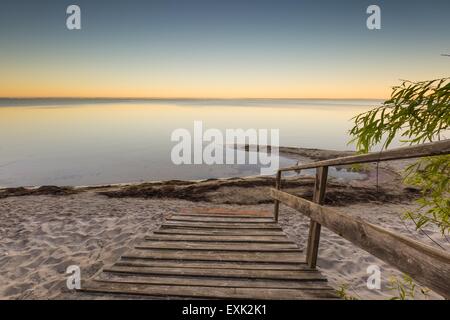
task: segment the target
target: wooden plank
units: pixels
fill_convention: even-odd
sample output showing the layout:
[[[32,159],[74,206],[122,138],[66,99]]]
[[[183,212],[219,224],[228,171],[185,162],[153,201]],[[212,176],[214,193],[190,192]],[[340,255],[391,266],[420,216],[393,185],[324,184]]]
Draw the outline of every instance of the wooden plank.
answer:
[[[241,230],[231,229],[209,229],[187,228],[181,228],[165,227],[167,228],[157,230],[152,233],[157,234],[167,234],[190,235],[201,235],[222,236],[226,236],[241,235],[244,233],[247,235],[268,236],[285,236],[282,230],[264,229],[249,229],[244,232]]]
[[[211,216],[203,217],[196,217],[176,215],[173,215],[166,219],[166,221],[181,221],[188,222],[219,223],[240,223],[244,224],[249,223],[274,223],[273,219],[267,218],[247,218],[225,217],[209,217]]]
[[[275,200],[274,205],[274,221],[277,222],[278,222],[279,214],[279,204],[280,204],[278,200]],[[282,172],[279,170],[278,169],[276,176],[276,189],[279,190],[281,189],[281,185],[282,181],[281,180],[282,176]]]
[[[257,279],[288,280],[303,280],[326,281],[326,278],[317,271],[301,271],[291,270],[287,271],[283,270],[254,270],[248,269],[244,270],[236,269],[224,269],[202,268],[177,268],[155,267],[144,267],[118,266],[114,265],[114,266],[104,268],[102,272],[119,273],[123,273],[139,275],[175,275],[223,278],[234,278]]]
[[[309,233],[307,245],[306,258],[308,264],[311,268],[315,268],[317,263],[318,254],[320,239],[321,225],[317,222],[311,219],[310,222]],[[325,197],[326,187],[328,172],[328,167],[320,167],[316,169],[316,175],[313,199],[314,203],[323,204]]]
[[[363,249],[407,274],[420,283],[428,287],[450,300],[450,253],[437,249],[386,229],[369,223],[362,220],[337,211],[272,188],[270,192],[272,197],[293,208],[358,246]]]
[[[198,298],[235,299],[268,299],[272,300],[279,299],[335,299],[337,294],[332,290],[316,290],[278,289],[256,288],[227,288],[221,287],[187,286],[165,286],[159,285],[137,284],[120,283],[93,281],[82,282],[82,291],[89,292],[106,293],[129,294],[148,296],[181,297]]]
[[[209,250],[232,251],[249,251],[270,252],[289,251],[294,252],[299,250],[298,246],[293,243],[278,244],[254,243],[232,243],[210,242],[209,243],[203,242],[181,242],[159,241],[145,241],[135,245],[135,249],[164,249],[187,250]]]
[[[197,251],[193,250],[189,251],[159,250],[155,249],[143,250],[135,250],[137,249],[128,251],[123,257],[128,258],[166,259],[173,260],[189,260],[212,261],[261,262],[293,263],[299,263],[303,262],[304,257],[297,252],[262,253],[258,252],[240,252],[226,253],[218,251]]]
[[[180,214],[189,214],[187,215],[193,214],[206,215],[215,216],[219,215],[234,216],[238,216],[243,217],[241,216],[256,217],[272,217],[272,215],[269,211],[259,210],[250,210],[246,209],[244,210],[240,209],[220,208],[189,208],[187,209],[182,209]]]
[[[247,224],[225,223],[214,223],[192,222],[183,222],[171,221],[167,221],[160,227],[163,228],[167,227],[178,228],[200,228],[223,229],[269,229],[282,230],[277,224],[273,223],[259,223]]]
[[[181,268],[187,267],[188,268],[204,268],[227,269],[234,269],[273,270],[311,270],[306,263],[264,263],[247,262],[217,261],[211,261],[167,260],[134,259],[130,259],[122,257],[119,261],[114,264],[117,266],[134,266],[139,267],[146,266],[150,267]]]
[[[315,168],[327,166],[331,166],[348,165],[358,163],[363,163],[384,161],[393,160],[416,158],[428,156],[433,156],[450,154],[450,139],[443,140],[419,145],[391,149],[381,152],[374,152],[360,155],[350,156],[304,164],[304,165],[288,167],[279,169],[280,172]]]
[[[198,235],[187,235],[165,234],[158,234],[144,237],[145,240],[154,241],[172,241],[176,242],[180,241],[182,242],[186,241],[195,242],[202,242],[219,241],[223,243],[233,242],[244,243],[293,243],[285,235],[279,236],[259,236],[255,235],[251,236],[243,235],[220,236]]]
[[[175,285],[186,286],[219,287],[252,288],[275,288],[284,289],[282,288],[299,289],[332,290],[326,281],[291,280],[287,281],[271,280],[232,278],[222,279],[203,277],[173,276],[160,276],[156,275],[148,276],[139,276],[126,274],[104,273],[95,281],[110,282],[116,282],[134,284]]]
[[[212,218],[230,218],[249,219],[268,219],[273,220],[272,216],[269,216],[265,214],[261,215],[250,215],[230,214],[217,214],[197,213],[174,213],[170,215],[174,215],[182,217],[188,217],[186,218],[192,217],[199,218],[203,217]]]
[[[310,220],[309,232],[308,237],[306,252],[306,261],[309,267],[312,268],[316,268],[320,241],[321,225],[318,223],[312,220]]]

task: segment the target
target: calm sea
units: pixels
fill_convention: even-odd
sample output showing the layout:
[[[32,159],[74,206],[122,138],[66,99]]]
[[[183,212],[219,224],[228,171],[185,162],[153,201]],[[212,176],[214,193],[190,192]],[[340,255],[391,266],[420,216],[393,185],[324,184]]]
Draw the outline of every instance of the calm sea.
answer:
[[[124,100],[36,99],[30,100],[0,99],[0,187],[42,185],[91,185],[169,179],[196,179],[256,175],[261,171],[259,165],[174,165],[170,159],[171,149],[177,143],[170,141],[171,134],[175,129],[184,128],[192,132],[194,120],[203,121],[204,128],[231,129],[279,129],[280,145],[341,150],[352,149],[347,144],[349,138],[347,133],[351,125],[350,119],[357,114],[380,104],[380,100],[274,100],[270,99],[234,100]],[[280,162],[281,166],[294,164],[292,160],[281,157]]]

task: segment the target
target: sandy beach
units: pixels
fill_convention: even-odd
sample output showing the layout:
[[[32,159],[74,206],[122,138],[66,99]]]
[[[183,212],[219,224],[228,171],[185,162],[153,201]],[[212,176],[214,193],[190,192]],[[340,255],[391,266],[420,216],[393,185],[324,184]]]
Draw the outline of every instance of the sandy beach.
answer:
[[[82,271],[82,277],[90,277],[105,265],[111,264],[136,242],[152,231],[158,228],[166,215],[191,207],[211,207],[211,203],[176,200],[114,199],[99,195],[94,192],[86,192],[69,196],[37,196],[15,197],[0,200],[2,221],[1,226],[2,238],[0,242],[0,267],[2,271],[0,277],[0,299],[34,299],[77,298],[65,288],[65,270],[70,265],[79,265]],[[342,285],[348,285],[350,294],[361,299],[386,299],[397,294],[386,289],[387,281],[390,276],[401,276],[399,272],[335,234],[324,229],[321,240],[318,265],[328,278],[332,286],[337,289]],[[401,212],[414,206],[406,204],[385,204],[377,206],[370,204],[356,204],[338,209],[394,230],[429,244],[432,242],[425,236],[418,234],[410,223],[406,224],[400,218]],[[280,224],[288,235],[303,249],[307,238],[308,222],[301,214],[287,207],[282,207],[280,215]],[[381,266],[383,283],[382,290],[367,290],[366,285],[367,276],[366,269],[371,263]],[[244,208],[271,210],[272,204],[247,206]],[[427,230],[428,234],[438,242],[440,237],[437,231]],[[220,207],[230,208],[243,207],[234,205],[221,205]],[[440,298],[431,293],[430,298]]]
[[[157,182],[134,185],[122,185],[98,187],[68,188],[49,187],[30,189],[5,189],[0,192],[0,271],[0,299],[77,299],[83,297],[66,289],[66,268],[70,265],[80,265],[83,279],[88,279],[104,266],[111,264],[143,237],[159,227],[165,217],[188,208],[202,207],[265,210],[271,211],[274,205],[268,197],[268,188],[274,185],[273,177],[252,177],[254,178],[215,179],[198,182],[186,181]],[[326,204],[344,212],[434,246],[438,243],[446,249],[450,249],[449,243],[444,241],[438,230],[425,228],[425,234],[416,231],[412,223],[401,219],[402,213],[415,207],[414,200],[418,192],[405,187],[398,188],[399,170],[405,163],[394,163],[389,165],[383,164],[379,169],[379,188],[374,184],[376,174],[372,168],[366,168],[367,179],[348,182],[330,181]],[[348,294],[359,299],[388,299],[398,294],[388,289],[388,281],[391,276],[401,277],[401,273],[335,234],[324,229],[321,236],[318,266],[336,290],[345,285]],[[280,224],[288,235],[303,249],[306,244],[309,221],[296,211],[282,205],[280,213]],[[313,178],[306,176],[285,179],[285,188],[291,192],[308,198],[312,195]],[[368,290],[366,284],[368,275],[365,269],[372,264],[378,265],[382,272],[382,290]],[[438,299],[441,297],[431,292],[426,298],[417,290],[416,299]]]

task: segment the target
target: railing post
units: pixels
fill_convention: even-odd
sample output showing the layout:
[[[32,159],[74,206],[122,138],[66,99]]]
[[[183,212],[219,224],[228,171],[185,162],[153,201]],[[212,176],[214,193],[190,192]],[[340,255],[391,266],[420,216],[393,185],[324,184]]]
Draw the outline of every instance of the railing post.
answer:
[[[277,200],[275,200],[274,209],[274,221],[277,222],[278,222],[279,208],[279,201]],[[279,169],[277,172],[276,179],[276,189],[279,190],[281,189],[281,177],[282,173]]]
[[[315,221],[310,220],[310,224],[308,241],[306,253],[306,262],[310,268],[315,268],[317,262],[319,243],[320,239],[321,225]],[[316,176],[314,190],[313,198],[313,202],[319,204],[323,204],[325,197],[326,187],[328,172],[328,166],[318,167],[316,170]]]

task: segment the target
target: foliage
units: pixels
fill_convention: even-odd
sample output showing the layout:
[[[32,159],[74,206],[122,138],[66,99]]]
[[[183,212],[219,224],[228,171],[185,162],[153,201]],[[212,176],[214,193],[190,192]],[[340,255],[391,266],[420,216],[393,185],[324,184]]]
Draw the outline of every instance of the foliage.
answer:
[[[403,275],[403,279],[399,279],[395,277],[390,277],[389,280],[388,289],[396,291],[397,295],[391,298],[391,300],[404,300],[415,299],[417,286],[413,281],[413,279],[407,275]],[[423,296],[428,297],[429,289],[425,288],[419,288],[420,292]]]
[[[354,172],[362,173],[364,172],[368,172],[370,170],[370,166],[368,164],[362,163],[364,164],[358,163],[356,163],[349,166],[349,171]]]
[[[358,115],[354,119],[354,126],[349,133],[354,137],[349,143],[355,142],[358,152],[368,153],[373,147],[381,144],[381,150],[388,148],[397,136],[400,136],[400,141],[415,144],[440,140],[450,127],[450,77],[436,80],[417,82],[403,81],[401,85],[394,87],[391,97],[380,106],[369,111]],[[450,188],[449,179],[450,155],[422,159],[407,168],[405,182],[422,190],[422,196],[418,200],[420,207],[416,212],[407,212],[404,216],[414,221],[418,229],[428,224],[433,224],[439,227],[443,235],[450,232],[449,221],[450,206],[449,193]]]
[[[450,126],[450,78],[444,78],[435,80],[419,82],[415,82],[405,81],[399,86],[394,87],[391,97],[380,106],[366,112],[358,115],[354,118],[355,126],[350,130],[350,134],[355,138],[350,142],[356,142],[356,146],[359,151],[367,152],[375,145],[382,143],[382,149],[386,149],[398,134],[405,139],[401,140],[413,144],[421,143],[438,140],[441,136]]]
[[[344,284],[341,284],[337,291],[337,295],[341,298],[345,300],[359,300],[354,296],[352,296],[348,294],[348,285]]]
[[[450,231],[450,222],[449,218],[450,214],[450,155],[424,158],[406,168],[405,182],[421,188],[422,197],[417,200],[420,206],[416,212],[410,211],[405,213],[404,217],[410,219],[415,223],[417,230],[431,223],[439,227],[443,236]]]
[[[395,291],[396,295],[391,297],[390,300],[412,300],[417,298],[417,291],[421,294],[422,298],[428,298],[430,290],[425,287],[421,287],[414,283],[413,279],[404,273],[401,279],[394,276],[390,276],[387,288],[388,290]],[[341,298],[345,300],[358,300],[358,297],[350,295],[348,292],[348,284],[341,284],[337,291],[337,295]]]

